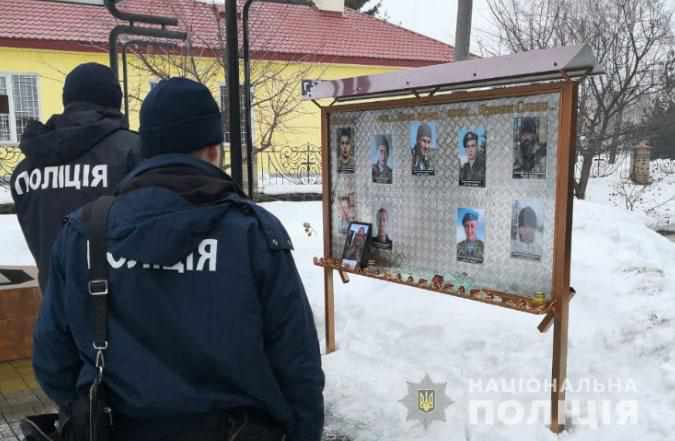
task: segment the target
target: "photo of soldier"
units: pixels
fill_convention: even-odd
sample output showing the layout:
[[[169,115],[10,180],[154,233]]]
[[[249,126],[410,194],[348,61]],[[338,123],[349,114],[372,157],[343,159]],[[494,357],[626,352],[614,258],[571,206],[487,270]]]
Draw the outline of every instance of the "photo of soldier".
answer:
[[[389,217],[388,211],[384,208],[380,208],[376,214],[376,219],[377,233],[373,239],[372,244],[373,248],[386,249],[392,249],[392,241],[389,236],[387,232]]]
[[[435,175],[433,161],[434,151],[437,147],[436,142],[436,128],[432,123],[418,122],[412,122],[409,127],[412,159],[412,175]]]
[[[353,135],[353,128],[337,128],[338,154],[337,169],[338,173],[354,173],[354,158]]]
[[[458,144],[460,163],[460,171],[459,186],[485,187],[486,165],[486,131],[484,128],[470,129],[464,128],[459,130],[459,144]]]
[[[350,269],[354,269],[361,266],[364,259],[364,254],[370,233],[371,228],[370,224],[354,222],[350,224],[350,225],[343,252],[342,264]]]
[[[541,237],[543,233],[543,205],[541,201],[521,201],[517,200],[513,202],[512,226],[511,231],[511,256],[517,258],[521,258],[533,260],[541,260],[543,251]]]
[[[479,264],[483,263],[484,255],[485,221],[482,209],[470,208],[459,208],[457,212],[456,224],[457,230],[457,261]]]
[[[340,223],[339,232],[342,234],[346,234],[348,231],[349,225],[355,218],[355,200],[356,194],[353,192],[346,195],[340,196],[338,198],[338,206],[337,206]]]
[[[391,135],[375,135],[370,156],[372,172],[372,183],[392,184],[393,166],[391,158]]]
[[[547,127],[545,119],[538,117],[516,117],[513,122],[514,130],[514,151],[513,178],[538,178],[542,179],[546,177],[547,139]]]

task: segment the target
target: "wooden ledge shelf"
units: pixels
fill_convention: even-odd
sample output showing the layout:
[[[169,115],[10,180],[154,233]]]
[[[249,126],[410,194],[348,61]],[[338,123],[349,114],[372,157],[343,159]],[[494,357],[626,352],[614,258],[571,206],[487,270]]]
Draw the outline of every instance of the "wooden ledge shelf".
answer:
[[[343,266],[337,260],[315,257],[313,261],[316,266],[332,269],[344,273],[348,273],[390,282],[406,286],[413,287],[437,293],[470,300],[536,315],[548,314],[553,308],[556,303],[550,300],[543,304],[537,305],[533,304],[526,298],[490,289],[474,289],[462,295],[459,290],[464,288],[452,286],[446,283],[442,284],[435,284],[424,279],[415,280],[411,277],[402,277],[386,272],[377,272],[366,270],[351,269]]]

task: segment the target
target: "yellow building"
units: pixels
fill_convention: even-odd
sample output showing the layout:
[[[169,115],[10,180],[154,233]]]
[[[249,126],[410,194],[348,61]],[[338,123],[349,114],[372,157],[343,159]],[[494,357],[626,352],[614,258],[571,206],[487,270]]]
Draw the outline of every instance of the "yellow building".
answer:
[[[300,79],[332,79],[379,73],[389,70],[449,62],[452,58],[452,48],[440,42],[346,8],[342,12],[326,11],[320,7],[257,2],[251,9],[251,47],[253,62],[254,103],[253,130],[255,147],[270,151],[295,150],[309,146],[316,149],[320,143],[320,121],[318,108],[311,103],[300,101]],[[78,64],[86,62],[109,63],[107,48],[109,31],[119,22],[114,19],[104,7],[32,0],[0,1],[0,96],[6,95],[9,113],[0,113],[0,178],[9,174],[20,156],[16,149],[27,121],[36,118],[44,122],[53,114],[62,112],[61,94],[65,75]],[[138,110],[142,99],[155,82],[165,75],[184,75],[196,78],[209,86],[216,97],[225,102],[225,70],[222,65],[222,39],[224,23],[222,8],[191,0],[123,0],[117,5],[121,10],[156,15],[173,16],[179,19],[179,29],[189,32],[189,44],[157,47],[142,43],[128,44],[128,68],[129,120],[132,128],[138,128]]]

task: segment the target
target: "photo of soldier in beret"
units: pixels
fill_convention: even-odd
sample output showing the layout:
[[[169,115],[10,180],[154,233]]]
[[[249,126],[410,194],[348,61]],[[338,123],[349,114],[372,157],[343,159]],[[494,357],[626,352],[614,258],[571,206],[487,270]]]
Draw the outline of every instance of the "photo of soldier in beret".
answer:
[[[372,182],[383,184],[391,184],[393,175],[391,156],[391,135],[376,135],[374,138],[373,145],[370,156],[372,173]]]
[[[421,122],[412,122],[409,127],[412,146],[411,150],[412,156],[412,175],[434,175],[433,154],[433,150],[437,148],[435,133],[436,131],[435,126],[430,123]]]
[[[514,149],[513,178],[525,178],[544,179],[546,175],[547,143],[547,128],[546,119],[539,117],[516,117],[513,122],[514,130]]]
[[[479,264],[483,263],[484,258],[485,218],[482,209],[470,208],[459,208],[457,212],[457,217],[456,221],[457,229],[457,261]]]
[[[353,136],[353,128],[337,128],[338,151],[337,172],[340,173],[354,173],[354,159]]]
[[[469,129],[464,128],[459,130],[459,143],[460,173],[459,186],[485,187],[486,165],[486,132],[485,128]]]
[[[521,258],[533,260],[541,260],[543,251],[542,246],[543,222],[542,224],[543,210],[543,205],[541,201],[533,200],[529,201],[521,200],[517,200],[513,202],[512,226],[511,231],[511,256],[517,258]]]

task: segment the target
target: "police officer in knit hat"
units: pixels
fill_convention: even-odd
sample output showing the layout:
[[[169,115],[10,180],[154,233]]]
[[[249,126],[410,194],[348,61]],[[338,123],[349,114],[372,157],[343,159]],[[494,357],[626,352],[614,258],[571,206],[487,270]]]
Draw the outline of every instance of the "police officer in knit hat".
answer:
[[[129,174],[118,187],[107,223],[107,248],[111,265],[108,328],[110,346],[106,352],[104,382],[111,392],[115,440],[136,441],[221,440],[254,441],[320,441],[322,431],[324,377],[313,315],[292,255],[292,242],[278,219],[244,196],[230,177],[219,168],[223,128],[219,108],[206,86],[179,77],[161,81],[148,95],[142,105],[140,132],[146,161]],[[34,368],[38,381],[51,399],[64,408],[78,397],[78,389],[93,382],[95,373],[90,317],[93,313],[87,293],[87,260],[85,244],[89,236],[80,212],[70,215],[54,250],[49,284],[34,335]]]
[[[52,116],[44,125],[38,121],[31,121],[24,130],[19,147],[26,157],[17,166],[11,177],[11,192],[16,206],[17,216],[30,250],[38,266],[40,287],[44,290],[49,272],[49,262],[52,245],[62,226],[62,220],[67,214],[102,195],[110,193],[121,180],[140,161],[140,146],[137,134],[129,131],[124,116],[120,112],[122,92],[110,68],[96,63],[86,63],[78,66],[67,75],[63,91],[64,113]]]

